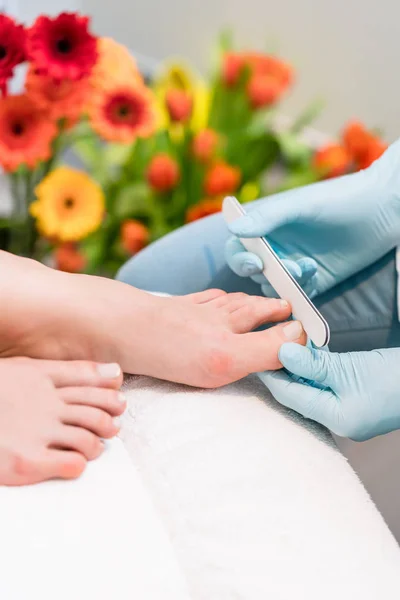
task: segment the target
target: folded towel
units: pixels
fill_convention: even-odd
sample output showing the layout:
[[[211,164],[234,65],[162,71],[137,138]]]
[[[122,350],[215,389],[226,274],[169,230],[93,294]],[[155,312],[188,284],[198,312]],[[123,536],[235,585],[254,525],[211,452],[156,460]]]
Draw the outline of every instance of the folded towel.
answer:
[[[314,600],[361,599],[370,600],[399,598],[400,584],[400,551],[392,535],[352,469],[337,449],[329,433],[315,424],[277,405],[263,385],[254,377],[216,391],[192,389],[137,376],[128,380],[125,387],[129,405],[123,421],[122,437],[134,463],[138,467],[168,530],[181,565],[185,573],[193,600],[260,600],[266,598],[277,600],[301,599]]]
[[[20,488],[0,487],[0,600],[189,600],[184,577],[179,567],[170,541],[138,474],[119,439],[110,442],[101,458],[91,463],[81,478],[70,482],[56,481]]]

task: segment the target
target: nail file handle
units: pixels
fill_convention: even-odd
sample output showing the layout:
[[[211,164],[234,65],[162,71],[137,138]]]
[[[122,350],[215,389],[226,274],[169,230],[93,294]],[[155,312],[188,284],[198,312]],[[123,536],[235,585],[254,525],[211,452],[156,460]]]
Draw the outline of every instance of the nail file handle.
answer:
[[[328,344],[330,335],[329,326],[327,322],[290,273],[267,241],[263,238],[245,238],[240,240],[244,247],[249,251],[259,256],[263,263],[263,273],[277,293],[281,298],[286,300],[291,304],[293,317],[301,322],[307,335],[316,347],[322,347]],[[225,220],[228,224],[247,214],[235,197],[228,197],[224,199],[222,211]]]

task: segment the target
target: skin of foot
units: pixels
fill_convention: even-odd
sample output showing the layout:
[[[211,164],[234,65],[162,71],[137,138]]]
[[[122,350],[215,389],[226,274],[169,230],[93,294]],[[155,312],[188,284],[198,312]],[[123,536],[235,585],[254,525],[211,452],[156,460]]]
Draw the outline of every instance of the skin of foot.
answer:
[[[118,364],[98,364],[81,361],[62,362],[19,358],[0,359],[0,485],[18,486],[37,483],[54,478],[73,479],[81,475],[89,461],[98,457],[104,449],[103,439],[114,437],[120,431],[118,418],[126,408],[125,399],[119,391],[122,381],[122,372]]]
[[[146,375],[198,387],[214,388],[236,381],[251,373],[280,368],[278,353],[280,346],[288,341],[306,344],[306,336],[299,322],[282,323],[291,315],[290,306],[283,301],[212,290],[182,297],[157,297],[122,283],[97,277],[67,274],[53,270],[33,261],[0,252],[1,290],[0,325],[2,332],[0,344],[0,356],[6,357],[18,355],[59,360],[87,360],[119,363],[125,373]],[[267,330],[254,332],[260,325],[271,322],[280,324]]]

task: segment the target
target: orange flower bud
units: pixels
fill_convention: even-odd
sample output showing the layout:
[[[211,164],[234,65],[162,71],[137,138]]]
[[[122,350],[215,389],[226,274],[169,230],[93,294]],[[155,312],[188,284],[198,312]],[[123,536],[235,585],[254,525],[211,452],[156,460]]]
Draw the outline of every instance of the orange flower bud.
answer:
[[[199,162],[206,163],[212,158],[215,152],[216,148],[218,144],[218,134],[214,130],[210,129],[205,129],[201,131],[194,137],[193,142],[192,150],[194,156]]]
[[[130,254],[135,254],[144,248],[149,243],[149,232],[146,226],[137,220],[130,219],[123,222],[121,228],[121,239],[124,249]]]
[[[378,138],[372,137],[369,142],[363,154],[359,160],[358,165],[360,169],[365,169],[369,167],[376,160],[381,157],[386,150],[388,145]]]
[[[240,183],[241,177],[240,169],[221,161],[221,162],[216,163],[211,167],[206,175],[204,186],[205,193],[209,196],[223,195],[235,192]]]
[[[245,65],[242,55],[233,52],[229,52],[224,55],[223,59],[222,72],[222,80],[228,87],[232,87],[236,85],[239,79],[242,70]]]
[[[87,261],[84,255],[79,251],[74,243],[64,243],[56,248],[54,255],[56,268],[61,271],[72,273],[78,273],[83,271],[86,265]]]
[[[344,146],[355,160],[359,160],[363,156],[370,141],[371,136],[362,123],[357,121],[350,121],[343,131],[342,136]]]
[[[315,154],[313,160],[314,168],[320,173],[323,178],[330,178],[340,176],[350,171],[352,164],[352,158],[346,149],[342,146],[338,144],[331,144],[318,150]]]
[[[274,105],[279,99],[282,92],[282,86],[278,81],[269,75],[254,75],[250,80],[247,89],[248,96],[252,107],[255,109]]]
[[[188,209],[186,216],[186,222],[188,223],[205,217],[216,213],[220,212],[222,208],[222,198],[216,198],[212,199],[206,199],[193,206]]]
[[[180,177],[180,171],[177,162],[167,154],[160,153],[152,158],[147,171],[147,179],[151,187],[155,190],[161,192],[166,192],[175,188],[179,181]]]
[[[191,117],[193,106],[193,99],[191,94],[187,91],[176,89],[169,89],[166,94],[166,103],[170,119],[175,122],[185,122]]]
[[[293,70],[291,66],[275,56],[271,55],[263,54],[256,52],[248,52],[243,54],[243,59],[253,75],[268,75],[272,77],[281,84],[281,89],[285,89],[293,82]]]

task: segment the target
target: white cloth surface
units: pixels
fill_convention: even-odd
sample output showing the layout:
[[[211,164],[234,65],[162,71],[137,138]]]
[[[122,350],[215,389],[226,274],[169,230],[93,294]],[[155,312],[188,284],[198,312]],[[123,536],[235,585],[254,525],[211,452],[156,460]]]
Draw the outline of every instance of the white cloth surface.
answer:
[[[163,519],[186,577],[193,600],[289,600],[293,598],[297,600],[398,599],[400,587],[400,549],[359,480],[326,431],[277,405],[257,378],[252,378],[216,391],[200,391],[145,378],[132,378],[124,385],[129,404],[124,419],[122,438],[150,491]]]
[[[121,441],[117,439],[109,443],[103,456],[90,464],[81,479],[69,482],[56,481],[20,488],[0,487],[0,600],[189,600],[185,582],[166,532],[144,486]]]

